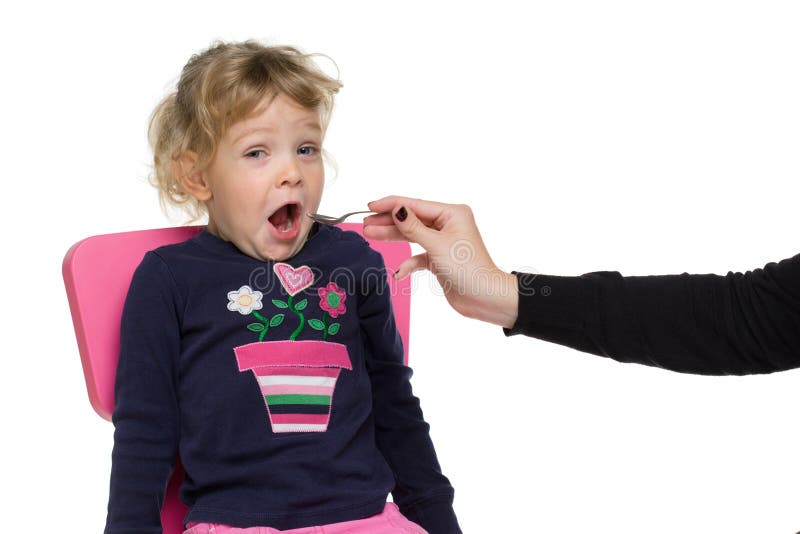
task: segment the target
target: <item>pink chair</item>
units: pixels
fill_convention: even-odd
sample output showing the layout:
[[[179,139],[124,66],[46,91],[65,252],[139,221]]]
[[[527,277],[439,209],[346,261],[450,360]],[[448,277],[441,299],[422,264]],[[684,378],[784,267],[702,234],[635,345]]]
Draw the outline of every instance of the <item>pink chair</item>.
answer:
[[[68,250],[63,261],[62,270],[90,401],[95,411],[106,420],[111,420],[114,403],[114,383],[119,351],[119,334],[122,310],[133,273],[146,252],[163,245],[184,241],[199,233],[204,226],[186,226],[100,235],[87,238],[76,243]],[[178,490],[183,477],[183,471],[178,460],[170,478],[161,514],[163,534],[181,534],[182,521],[188,508],[178,499]],[[408,358],[410,306],[410,277],[398,283],[389,275],[393,307],[398,328],[404,343],[406,363]],[[387,242],[369,241],[372,247],[383,255],[387,269],[395,268],[410,255],[410,246],[404,242]],[[338,225],[343,229],[362,233],[362,224],[351,223]]]

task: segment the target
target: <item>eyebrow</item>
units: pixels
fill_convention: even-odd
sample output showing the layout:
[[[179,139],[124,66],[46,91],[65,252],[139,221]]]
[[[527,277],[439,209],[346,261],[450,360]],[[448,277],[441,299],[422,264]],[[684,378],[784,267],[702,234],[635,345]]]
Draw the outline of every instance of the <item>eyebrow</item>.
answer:
[[[236,144],[244,138],[252,134],[260,132],[274,132],[276,128],[268,127],[257,127],[248,129],[243,132],[234,139],[233,144]],[[299,126],[303,126],[308,127],[317,131],[318,132],[322,131],[321,127],[317,121],[305,120],[298,123]]]

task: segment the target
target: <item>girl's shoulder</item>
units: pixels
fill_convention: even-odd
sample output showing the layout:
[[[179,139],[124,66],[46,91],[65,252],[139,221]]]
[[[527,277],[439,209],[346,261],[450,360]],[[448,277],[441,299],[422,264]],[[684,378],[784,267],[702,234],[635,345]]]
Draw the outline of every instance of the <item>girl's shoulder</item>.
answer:
[[[333,247],[330,250],[343,260],[348,259],[354,263],[359,264],[365,267],[374,267],[382,262],[382,254],[372,248],[369,242],[359,232],[351,230],[345,230],[336,226],[328,226],[326,231],[329,232]]]
[[[351,245],[364,247],[369,245],[366,239],[356,231],[343,229],[337,226],[325,226],[322,231],[327,231],[330,235],[332,239],[336,240],[346,245]]]

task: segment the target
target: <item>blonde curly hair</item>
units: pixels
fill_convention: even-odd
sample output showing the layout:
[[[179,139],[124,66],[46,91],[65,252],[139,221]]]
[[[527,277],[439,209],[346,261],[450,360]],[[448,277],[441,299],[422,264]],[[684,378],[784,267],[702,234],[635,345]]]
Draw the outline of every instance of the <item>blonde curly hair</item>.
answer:
[[[220,139],[233,124],[251,116],[264,98],[273,99],[279,92],[289,96],[302,106],[319,113],[323,135],[330,121],[335,95],[342,86],[340,81],[322,72],[312,58],[321,54],[306,54],[291,46],[267,46],[252,40],[238,43],[215,42],[207,49],[192,56],[183,68],[175,91],[167,95],[155,108],[150,118],[147,137],[153,152],[153,169],[148,180],[158,191],[161,208],[167,215],[169,206],[178,207],[191,217],[184,224],[195,222],[207,213],[205,205],[183,189],[176,177],[177,161],[188,149],[198,154],[196,166],[188,172],[202,171],[213,159]]]

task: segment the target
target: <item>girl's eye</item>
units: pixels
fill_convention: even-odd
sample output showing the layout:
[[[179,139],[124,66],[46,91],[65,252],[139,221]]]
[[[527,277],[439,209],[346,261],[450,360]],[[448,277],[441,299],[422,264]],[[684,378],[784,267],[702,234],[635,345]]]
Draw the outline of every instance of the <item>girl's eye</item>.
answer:
[[[312,146],[303,146],[299,148],[298,149],[298,154],[302,155],[307,156],[313,155],[317,153],[317,151],[316,147]]]
[[[266,154],[264,150],[257,149],[259,150],[253,150],[245,154],[245,157],[250,158],[256,159]]]

